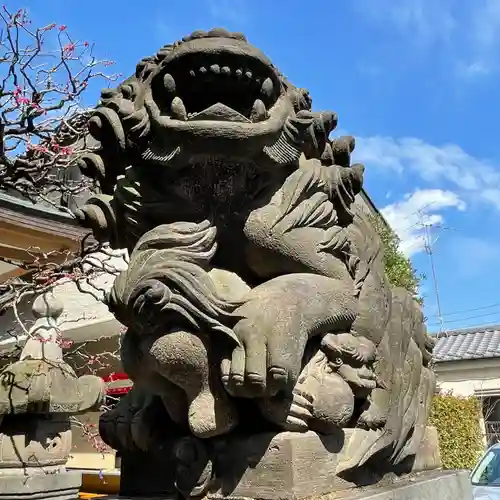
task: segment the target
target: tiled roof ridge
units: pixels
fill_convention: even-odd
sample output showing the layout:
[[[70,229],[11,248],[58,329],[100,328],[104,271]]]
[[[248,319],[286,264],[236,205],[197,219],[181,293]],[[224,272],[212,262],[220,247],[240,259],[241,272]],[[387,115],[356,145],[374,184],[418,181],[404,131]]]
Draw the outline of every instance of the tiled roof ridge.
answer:
[[[442,338],[453,336],[473,334],[478,333],[490,331],[500,331],[500,324],[486,324],[488,325],[483,325],[452,330],[447,330],[442,332],[438,332],[434,335],[437,339]]]
[[[442,333],[437,336],[437,342],[434,350],[433,357],[436,362],[454,361],[480,359],[496,358],[500,358],[500,324],[490,325],[481,326],[454,330],[446,333]]]

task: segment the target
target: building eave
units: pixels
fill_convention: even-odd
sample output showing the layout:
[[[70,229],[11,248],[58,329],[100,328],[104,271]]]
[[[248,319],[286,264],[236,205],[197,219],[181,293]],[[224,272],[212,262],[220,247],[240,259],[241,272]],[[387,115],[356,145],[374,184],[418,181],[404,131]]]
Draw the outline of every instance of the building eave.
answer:
[[[34,203],[28,200],[0,192],[0,210],[14,211],[15,212],[33,218],[38,218],[70,225],[77,225],[77,221],[65,210],[43,205],[39,203]]]
[[[70,254],[80,250],[82,240],[90,231],[78,225],[76,220],[64,211],[36,204],[4,193],[0,193],[0,232],[2,236],[0,243],[0,261],[9,262],[14,265],[2,264],[0,271],[0,283],[27,272],[23,265],[29,265],[36,261],[40,263],[49,258],[54,262],[62,261]]]
[[[66,328],[61,326],[61,336],[70,341],[75,345],[84,344],[90,342],[97,342],[119,336],[123,327],[114,317],[88,321],[84,321],[80,324],[73,324]],[[27,335],[19,335],[14,337],[10,337],[0,341],[0,357],[7,360],[11,355],[16,358],[18,349],[22,347],[27,339]]]

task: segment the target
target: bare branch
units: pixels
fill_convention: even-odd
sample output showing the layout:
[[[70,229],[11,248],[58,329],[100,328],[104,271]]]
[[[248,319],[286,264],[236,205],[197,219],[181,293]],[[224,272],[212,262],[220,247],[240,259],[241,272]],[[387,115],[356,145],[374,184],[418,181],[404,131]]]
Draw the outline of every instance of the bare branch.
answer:
[[[106,73],[105,69],[111,65],[110,61],[97,58],[94,53],[94,45],[86,41],[79,41],[70,36],[66,26],[53,23],[40,28],[32,29],[30,21],[24,8],[12,13],[4,6],[0,12],[0,189],[13,190],[33,201],[40,201],[40,196],[50,194],[52,199],[57,191],[62,196],[73,196],[93,186],[91,181],[81,182],[64,181],[61,172],[71,168],[79,156],[87,151],[84,139],[88,114],[84,101],[84,93],[94,82],[101,81],[102,86],[116,80],[119,75]]]
[[[120,75],[106,73],[113,62],[96,57],[94,44],[71,36],[66,26],[54,23],[34,29],[25,9],[10,12],[4,5],[0,10],[0,190],[25,197],[35,203],[42,203],[73,215],[66,202],[79,195],[96,189],[95,181],[74,173],[79,157],[93,149],[87,138],[87,123],[90,115],[89,106],[94,104],[85,102],[86,91],[94,85],[109,86],[109,82],[117,80]],[[97,300],[102,301],[107,289],[99,284],[103,275],[110,276],[116,275],[128,264],[126,251],[121,256],[107,247],[100,247],[85,237],[77,252],[55,250],[47,253],[36,247],[27,248],[24,262],[1,260],[20,267],[25,273],[0,283],[0,315],[11,309],[13,316],[13,327],[3,334],[11,335],[14,346],[0,358],[3,362],[11,357],[17,358],[27,337],[36,335],[23,320],[22,305],[27,299],[72,281],[80,292],[91,295]],[[95,372],[110,371],[119,359],[120,337],[117,337],[116,350],[91,354],[86,343],[74,346],[72,340],[64,337],[64,331],[58,330],[58,340],[77,371]],[[110,450],[102,441],[95,427],[73,419],[75,424],[98,451],[105,452]]]

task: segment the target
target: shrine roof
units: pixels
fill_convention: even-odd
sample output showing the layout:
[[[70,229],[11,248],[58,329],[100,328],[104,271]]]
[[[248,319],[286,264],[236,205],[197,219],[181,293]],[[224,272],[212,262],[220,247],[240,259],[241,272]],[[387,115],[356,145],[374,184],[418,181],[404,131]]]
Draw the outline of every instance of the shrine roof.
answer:
[[[485,325],[485,326],[449,331],[441,333],[437,336],[437,342],[433,353],[434,361],[438,363],[442,362],[494,358],[500,358],[500,325]]]

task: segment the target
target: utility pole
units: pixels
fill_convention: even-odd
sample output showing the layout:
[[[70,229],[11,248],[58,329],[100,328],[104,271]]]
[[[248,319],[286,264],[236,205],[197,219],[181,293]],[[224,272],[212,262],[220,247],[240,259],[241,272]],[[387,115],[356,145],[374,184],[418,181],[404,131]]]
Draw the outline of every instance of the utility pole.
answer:
[[[433,250],[433,245],[437,239],[433,243],[431,236],[431,229],[433,225],[425,222],[423,218],[423,214],[419,211],[420,223],[424,230],[424,248],[429,258],[430,265],[432,274],[433,284],[435,292],[438,314],[437,314],[440,327],[440,334],[443,334],[445,332],[444,323],[440,299],[439,289],[438,284],[435,266]]]

